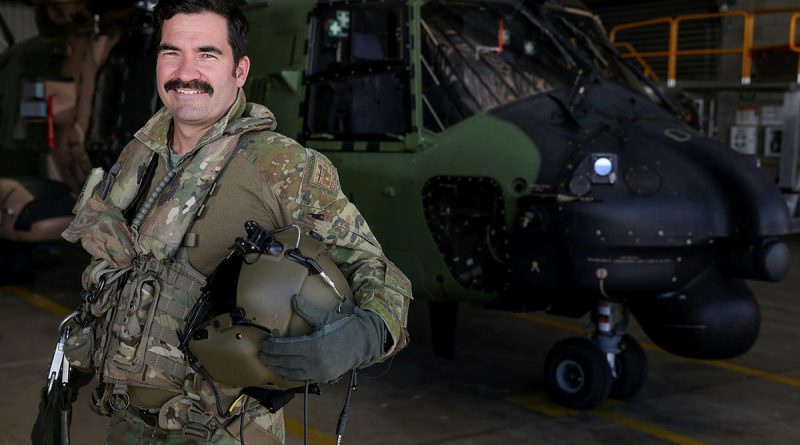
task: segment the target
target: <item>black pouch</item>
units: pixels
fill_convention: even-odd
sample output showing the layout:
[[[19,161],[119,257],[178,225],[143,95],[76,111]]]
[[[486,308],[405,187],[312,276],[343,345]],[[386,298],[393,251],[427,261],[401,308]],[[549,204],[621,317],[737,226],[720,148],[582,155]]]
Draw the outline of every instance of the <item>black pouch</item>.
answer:
[[[69,431],[72,414],[72,405],[78,397],[78,389],[88,383],[92,379],[92,374],[73,371],[69,383],[65,385],[55,382],[53,388],[49,393],[47,384],[42,388],[38,414],[31,433],[31,439],[32,445],[69,445]]]

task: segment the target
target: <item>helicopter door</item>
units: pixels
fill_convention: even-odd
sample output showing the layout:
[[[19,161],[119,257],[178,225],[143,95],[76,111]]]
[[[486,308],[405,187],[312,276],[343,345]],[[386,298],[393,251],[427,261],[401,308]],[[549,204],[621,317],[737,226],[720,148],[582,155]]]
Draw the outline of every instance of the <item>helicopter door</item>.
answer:
[[[312,31],[308,69],[306,79],[308,89],[304,134],[305,140],[386,141],[399,140],[411,130],[410,81],[406,50],[407,34],[406,7],[400,2],[367,2],[359,5],[342,5],[320,6],[312,15]]]

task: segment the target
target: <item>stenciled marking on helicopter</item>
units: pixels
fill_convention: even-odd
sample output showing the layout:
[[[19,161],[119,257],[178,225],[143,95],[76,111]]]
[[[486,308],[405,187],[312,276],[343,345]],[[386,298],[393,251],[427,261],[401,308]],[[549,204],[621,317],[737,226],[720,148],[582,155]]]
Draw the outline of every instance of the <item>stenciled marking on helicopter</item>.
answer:
[[[612,264],[670,264],[676,261],[672,258],[643,258],[636,256],[619,256],[621,257],[607,258],[599,258],[589,257],[585,259],[589,263]]]
[[[668,128],[664,130],[664,135],[676,141],[681,143],[686,142],[692,139],[691,134],[679,129]]]
[[[613,409],[624,405],[621,401],[608,400],[598,407],[588,411],[566,408],[549,401],[546,397],[540,394],[532,394],[511,397],[506,400],[524,408],[554,418],[560,418],[583,415],[587,414],[592,417],[598,417],[625,427],[668,442],[680,445],[708,445],[709,443],[668,429],[618,412]]]
[[[58,317],[65,317],[72,313],[70,309],[58,303],[32,291],[24,287],[18,286],[0,286],[0,293],[6,293],[24,300],[40,309]],[[333,443],[336,441],[333,435],[323,433],[309,426],[308,433],[308,440],[311,445],[319,445]],[[302,439],[304,433],[303,422],[284,416],[284,420],[287,433],[295,437]],[[345,440],[341,443],[346,444]]]

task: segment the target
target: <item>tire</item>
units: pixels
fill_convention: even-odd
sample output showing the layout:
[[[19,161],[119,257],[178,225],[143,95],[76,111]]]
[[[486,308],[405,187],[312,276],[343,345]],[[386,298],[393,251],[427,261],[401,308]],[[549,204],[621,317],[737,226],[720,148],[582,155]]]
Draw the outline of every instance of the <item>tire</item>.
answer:
[[[612,379],[611,371],[605,357],[596,344],[585,338],[570,338],[556,343],[547,355],[545,366],[545,383],[549,394],[554,402],[567,407],[577,409],[590,409],[596,407],[608,398],[611,389]]]
[[[627,333],[622,339],[620,343],[621,353],[617,355],[615,366],[617,377],[613,382],[611,390],[610,397],[616,399],[625,400],[633,398],[641,389],[647,377],[648,369],[648,363],[646,355],[639,342]]]

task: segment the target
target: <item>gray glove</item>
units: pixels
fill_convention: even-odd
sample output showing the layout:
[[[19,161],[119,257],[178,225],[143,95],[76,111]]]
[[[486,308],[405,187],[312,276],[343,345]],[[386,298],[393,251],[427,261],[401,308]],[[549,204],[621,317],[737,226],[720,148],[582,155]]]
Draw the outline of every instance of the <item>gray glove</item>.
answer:
[[[292,300],[294,311],[314,327],[313,333],[304,336],[273,338],[266,338],[262,343],[259,358],[267,366],[285,378],[298,381],[308,380],[319,383],[331,382],[350,370],[364,365],[379,357],[383,352],[386,335],[385,324],[378,314],[355,307],[355,313],[340,313],[322,308],[295,295]]]

